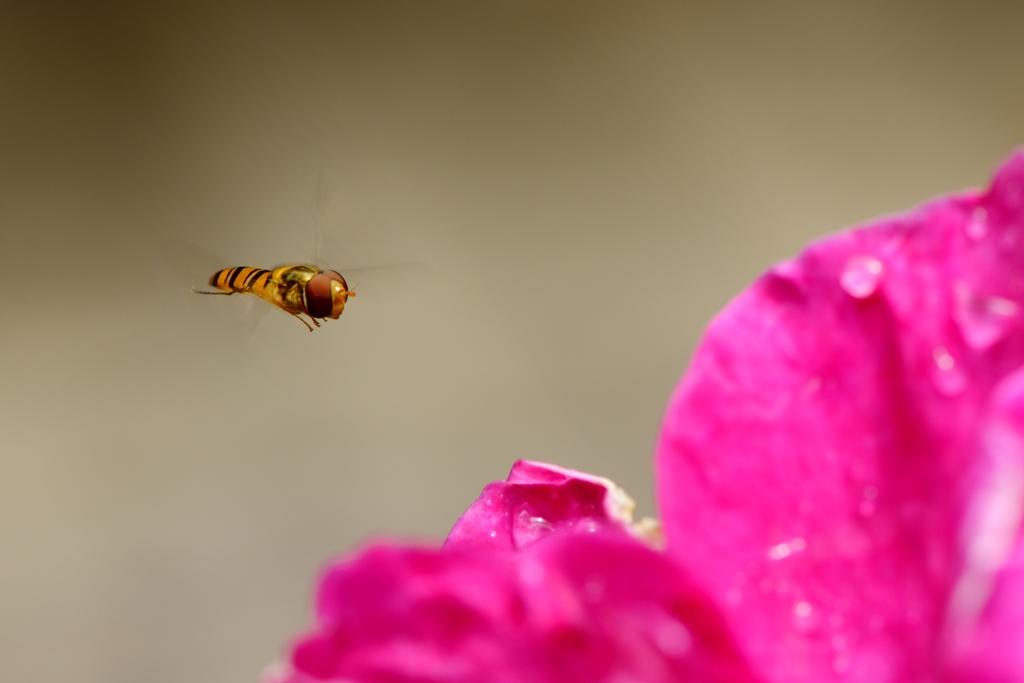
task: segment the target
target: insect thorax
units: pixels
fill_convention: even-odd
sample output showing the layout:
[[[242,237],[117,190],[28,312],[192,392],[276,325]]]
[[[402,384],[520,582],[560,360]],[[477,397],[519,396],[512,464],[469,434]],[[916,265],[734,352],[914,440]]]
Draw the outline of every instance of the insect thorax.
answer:
[[[312,266],[304,265],[283,266],[274,270],[272,280],[277,283],[277,292],[283,302],[294,310],[306,312],[304,293],[305,285],[320,270]]]

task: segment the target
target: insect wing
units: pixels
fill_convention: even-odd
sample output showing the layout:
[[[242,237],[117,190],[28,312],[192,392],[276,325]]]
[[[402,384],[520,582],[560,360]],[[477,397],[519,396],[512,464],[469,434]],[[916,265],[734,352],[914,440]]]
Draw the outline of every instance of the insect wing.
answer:
[[[198,317],[203,320],[203,324],[219,330],[230,339],[237,341],[250,339],[272,307],[254,296],[244,294],[208,296],[198,296],[192,292],[217,292],[209,283],[211,277],[222,269],[240,265],[184,239],[168,238],[161,245],[161,255],[170,272],[174,290],[183,307],[187,308],[189,317]]]

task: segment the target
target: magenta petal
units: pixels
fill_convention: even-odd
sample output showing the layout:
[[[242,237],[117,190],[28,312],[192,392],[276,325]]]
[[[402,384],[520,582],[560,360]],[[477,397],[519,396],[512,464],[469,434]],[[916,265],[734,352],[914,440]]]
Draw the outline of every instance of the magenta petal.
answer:
[[[981,428],[989,412],[994,385],[1024,362],[1024,243],[1024,154],[1018,153],[999,171],[991,189],[938,199],[906,214],[888,217],[812,245],[796,260],[779,265],[742,294],[713,322],[667,412],[657,458],[660,502],[670,553],[727,608],[727,618],[757,670],[771,681],[919,681],[936,675],[942,665],[948,605],[966,564],[961,535],[986,463]]]
[[[544,463],[518,460],[514,465],[506,481],[492,483],[485,488],[479,497],[455,524],[445,543],[446,548],[478,549],[494,553],[518,552],[555,530],[562,532],[592,531],[600,527],[629,528],[632,501],[610,480]]]
[[[541,463],[518,462],[506,481],[489,485],[456,526],[444,547],[439,550],[381,544],[328,568],[319,584],[315,628],[295,645],[290,663],[266,678],[267,683],[361,682],[536,683],[673,683],[677,681],[755,683],[717,608],[671,560],[630,534],[628,497],[609,480]],[[536,533],[540,517],[544,533]]]
[[[1024,680],[1024,646],[1021,641],[1024,630],[1024,542],[1019,541],[1015,550],[999,573],[989,603],[972,635],[971,641],[955,666],[953,680],[965,683],[1013,683]]]
[[[1024,370],[1018,370],[998,385],[994,393],[992,414],[984,430],[985,459],[962,535],[965,547],[965,566],[950,604],[947,623],[953,625],[945,642],[953,672],[950,680],[975,683],[998,683],[1024,680],[1024,538],[1021,534],[1021,519],[1024,514]]]
[[[678,681],[753,681],[723,625],[716,607],[684,579],[678,568],[665,557],[621,533],[603,530],[591,534],[551,535],[520,554],[497,556],[465,550],[440,550],[378,546],[328,569],[319,590],[317,628],[296,646],[291,665],[271,679],[279,683],[309,683],[317,681],[592,683],[628,681],[667,683]]]

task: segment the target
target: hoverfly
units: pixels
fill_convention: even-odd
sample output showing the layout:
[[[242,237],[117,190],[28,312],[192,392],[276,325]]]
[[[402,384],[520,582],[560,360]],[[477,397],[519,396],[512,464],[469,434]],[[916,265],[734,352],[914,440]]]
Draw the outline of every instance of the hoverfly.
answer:
[[[231,295],[235,293],[247,293],[252,294],[298,318],[312,333],[313,329],[299,314],[307,315],[316,327],[321,327],[317,318],[339,319],[350,296],[355,296],[355,292],[348,289],[348,285],[343,276],[335,270],[323,270],[311,265],[286,265],[270,270],[253,267],[236,267],[219,270],[210,277],[209,285],[220,291],[203,291],[192,288],[193,293],[209,295]]]

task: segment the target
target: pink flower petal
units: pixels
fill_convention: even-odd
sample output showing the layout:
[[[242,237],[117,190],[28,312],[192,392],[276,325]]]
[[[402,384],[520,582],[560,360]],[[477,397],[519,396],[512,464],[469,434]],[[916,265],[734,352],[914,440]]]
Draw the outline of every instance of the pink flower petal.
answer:
[[[988,465],[982,435],[996,383],[1024,362],[1021,307],[1024,303],[1024,153],[1018,153],[999,171],[990,190],[950,196],[811,245],[797,260],[780,264],[738,297],[712,324],[667,411],[657,457],[660,502],[670,553],[729,610],[726,617],[758,672],[770,681],[919,681],[935,675],[942,663],[941,645],[949,628],[947,607],[965,569],[966,548],[961,535]]]
[[[625,495],[610,481],[540,463],[518,462],[506,482],[492,483],[459,522],[442,550],[379,544],[328,568],[319,586],[315,629],[296,644],[290,664],[268,675],[268,683],[375,681],[398,682],[591,683],[700,681],[705,682],[754,682],[716,607],[691,583],[675,563],[635,538],[623,514]],[[547,533],[519,535],[515,528],[525,508],[529,517],[544,515]]]
[[[271,679],[277,683],[309,683],[313,681],[413,681],[566,683],[708,681],[752,681],[713,605],[686,583],[668,559],[621,533],[601,532],[554,536],[536,543],[521,554],[499,557],[470,550],[439,550],[379,545],[330,568],[322,580],[318,600],[318,628],[296,646],[291,666]]]
[[[1024,647],[1021,642],[1024,631],[1024,543],[1019,541],[1008,562],[1001,570],[990,602],[966,652],[961,655],[952,680],[967,683],[1009,683],[1024,680]]]
[[[488,485],[477,500],[460,518],[450,533],[445,544],[448,548],[473,548],[495,553],[520,551],[555,530],[564,531],[581,530],[590,531],[609,526],[626,530],[632,522],[631,515],[633,502],[610,480],[544,463],[519,461],[514,464],[507,480]]]
[[[1021,520],[1024,515],[1024,370],[1018,370],[1000,383],[994,392],[991,417],[985,427],[983,444],[986,457],[980,470],[976,490],[962,533],[965,550],[965,565],[947,611],[948,630],[945,647],[952,672],[951,680],[976,683],[992,683],[1024,680],[1024,559],[1024,538],[1021,534]]]

